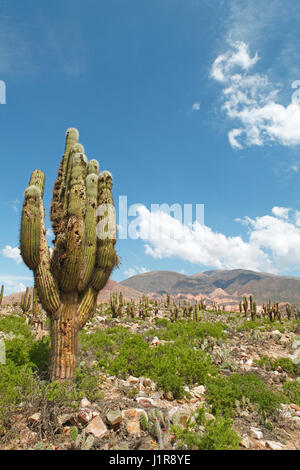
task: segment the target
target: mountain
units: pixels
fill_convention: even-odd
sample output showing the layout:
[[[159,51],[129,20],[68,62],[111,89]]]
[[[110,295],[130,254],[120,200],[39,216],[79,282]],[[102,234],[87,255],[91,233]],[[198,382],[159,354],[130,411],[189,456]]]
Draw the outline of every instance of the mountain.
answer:
[[[113,292],[122,292],[123,295],[126,301],[130,301],[132,299],[137,301],[141,298],[143,294],[132,288],[120,284],[112,280],[109,280],[106,285],[104,289],[99,293],[97,301],[98,304],[102,303],[109,302],[110,298],[110,294]],[[21,299],[23,292],[14,293],[7,296],[3,298],[2,305],[8,304],[19,303]],[[32,288],[30,288],[30,292],[32,296]]]
[[[283,302],[300,303],[300,278],[289,276],[280,276],[268,273],[263,273],[240,269],[232,270],[213,270],[195,274],[190,276],[170,271],[155,271],[136,275],[121,282],[121,285],[132,288],[144,293],[149,294],[163,295],[167,293],[178,298],[205,297],[205,298],[218,301],[224,298],[224,303],[230,303],[240,301],[243,296],[252,294],[258,303],[262,303],[266,302],[270,299],[273,301]]]

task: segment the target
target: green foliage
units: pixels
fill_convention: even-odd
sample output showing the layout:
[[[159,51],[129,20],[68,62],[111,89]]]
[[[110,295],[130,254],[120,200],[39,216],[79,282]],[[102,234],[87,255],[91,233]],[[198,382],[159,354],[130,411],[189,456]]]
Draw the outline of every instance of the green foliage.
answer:
[[[279,394],[268,390],[265,384],[255,375],[250,373],[248,374],[234,374],[229,377],[219,376],[211,378],[207,384],[207,403],[211,405],[213,412],[221,415],[230,416],[234,415],[235,402],[241,402],[244,397],[261,412],[266,415],[271,415],[278,409],[284,397]]]
[[[265,356],[256,362],[256,363],[267,370],[277,370],[279,366],[280,367],[289,375],[294,377],[298,377],[300,374],[300,364],[294,364],[292,360],[289,358],[277,358],[275,359]]]
[[[198,409],[193,421],[189,419],[186,427],[184,430],[180,425],[170,426],[174,433],[176,444],[181,447],[193,450],[237,450],[239,445],[240,438],[232,428],[232,421],[228,418],[218,416],[215,420],[205,420],[205,408]]]
[[[0,405],[0,433],[3,426],[7,421],[10,411],[14,410],[18,404],[34,396],[38,388],[37,381],[35,376],[30,366],[26,364],[18,366],[10,359],[7,359],[6,364],[0,365],[0,398],[1,396]]]
[[[126,329],[122,327],[111,328],[104,331],[98,330],[94,335],[81,335],[81,343],[84,349],[90,353],[94,350],[94,354],[99,358],[99,367],[103,367],[111,374],[124,376],[128,375],[143,376],[149,377],[153,380],[165,391],[172,391],[175,397],[180,397],[184,395],[183,387],[186,383],[191,385],[196,382],[205,383],[208,374],[215,374],[216,370],[211,364],[210,357],[203,351],[193,349],[193,343],[185,340],[187,335],[192,336],[191,324],[186,334],[176,335],[173,331],[174,343],[164,344],[151,349],[141,336],[131,333]],[[194,334],[200,338],[199,330],[196,329]],[[176,326],[176,322],[171,325]]]
[[[25,338],[30,338],[32,337],[29,325],[27,324],[23,318],[15,316],[6,316],[8,317],[1,318],[0,321],[0,331],[2,331],[6,334],[11,333],[16,336],[21,336]]]
[[[202,322],[190,321],[186,322],[182,320],[173,323],[169,322],[165,324],[161,323],[162,328],[159,330],[151,330],[146,334],[151,335],[155,334],[159,339],[170,340],[175,340],[177,341],[179,337],[183,343],[184,342],[191,341],[195,339],[202,339],[208,337],[208,336],[217,338],[218,339],[223,339],[227,336],[223,333],[223,329],[225,329],[225,325],[219,322],[214,323],[206,322]]]
[[[50,337],[43,337],[42,339],[34,342],[32,344],[29,351],[29,356],[30,362],[39,370],[37,371],[43,372],[47,370],[48,368],[50,353]]]
[[[300,382],[296,381],[288,381],[283,384],[283,391],[290,403],[293,403],[299,406],[300,406]]]

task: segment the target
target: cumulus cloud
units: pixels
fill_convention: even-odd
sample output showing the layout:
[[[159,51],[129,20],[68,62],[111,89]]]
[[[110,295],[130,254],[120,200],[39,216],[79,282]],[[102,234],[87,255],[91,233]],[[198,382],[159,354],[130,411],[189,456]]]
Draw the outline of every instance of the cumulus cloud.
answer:
[[[11,247],[10,245],[6,245],[1,251],[1,254],[5,257],[12,259],[18,264],[22,263],[22,259],[20,253],[20,249],[17,247]]]
[[[286,107],[277,101],[278,89],[274,87],[267,76],[261,73],[249,73],[259,59],[257,52],[251,56],[249,45],[241,41],[229,41],[229,50],[215,59],[211,69],[211,77],[223,85],[222,96],[222,109],[231,120],[238,124],[228,134],[229,144],[236,149],[241,149],[245,146],[255,145],[260,146],[274,142],[290,147],[300,144],[300,93],[298,81],[293,82],[291,90],[292,94],[291,101]]]
[[[200,109],[200,104],[199,102],[195,102],[194,104],[193,102],[192,109],[194,111],[199,111]]]
[[[145,267],[141,267],[133,266],[135,267],[128,268],[128,269],[124,271],[125,276],[130,277],[131,277],[138,274],[149,272],[149,269]]]
[[[4,296],[14,293],[25,291],[26,289],[24,282],[29,281],[33,282],[32,277],[26,276],[17,276],[6,274],[0,274],[0,283],[4,285]]]
[[[196,222],[190,227],[185,226],[178,220],[163,211],[151,212],[144,206],[140,206],[138,210],[139,218],[138,237],[145,242],[145,253],[157,259],[170,258],[177,258],[207,267],[222,269],[229,269],[240,268],[277,273],[289,270],[296,270],[300,268],[300,212],[287,208],[275,206],[272,210],[272,215],[259,216],[253,219],[246,216],[236,221],[245,225],[248,230],[246,241],[240,236],[231,237],[214,231],[209,227]]]

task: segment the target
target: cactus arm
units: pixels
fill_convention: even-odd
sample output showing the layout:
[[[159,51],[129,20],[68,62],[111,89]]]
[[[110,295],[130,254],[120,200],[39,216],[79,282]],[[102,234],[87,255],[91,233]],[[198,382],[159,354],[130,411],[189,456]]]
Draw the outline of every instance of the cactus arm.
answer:
[[[50,257],[49,248],[46,239],[46,234],[44,222],[44,208],[42,198],[44,189],[45,175],[39,170],[35,170],[32,174],[30,180],[29,185],[25,192],[25,198],[22,215],[20,245],[21,243],[21,255],[26,265],[33,270],[39,295],[42,303],[47,312],[52,313],[57,310],[60,304],[59,294],[57,286],[50,271]]]
[[[32,174],[27,188],[25,191],[25,198],[23,206],[21,224],[20,245],[22,258],[27,266],[32,270],[36,268],[40,260],[40,236],[41,218],[43,215],[43,211],[41,214],[41,203],[43,195],[45,179],[45,176],[43,172],[39,170],[35,170]]]
[[[83,292],[86,288],[91,277],[94,268],[97,243],[97,234],[96,230],[97,222],[97,200],[98,178],[98,171],[99,165],[96,160],[91,160],[88,165],[88,175],[86,179],[86,204],[85,227],[85,235],[83,253],[83,258],[78,289],[79,292]]]
[[[97,299],[98,292],[93,289],[94,288],[88,288],[83,297],[79,306],[78,311],[78,316],[77,316],[79,324],[79,327],[82,328],[91,316],[92,316]]]
[[[113,204],[112,187],[112,176],[107,170],[99,174],[98,193],[98,212],[99,222],[97,226],[97,234],[98,238],[97,243],[97,248],[95,268],[91,278],[90,285],[97,291],[101,290],[105,285],[110,276],[111,272],[118,263],[118,258],[115,251],[116,235],[116,221],[115,212]]]
[[[85,229],[86,188],[85,182],[86,174],[86,158],[82,151],[80,144],[75,144],[72,149],[72,166],[68,194],[68,207],[67,214],[68,218],[66,240],[66,252],[65,250],[60,283],[61,289],[65,292],[71,292],[78,287],[80,275],[80,267],[82,263],[83,256]]]

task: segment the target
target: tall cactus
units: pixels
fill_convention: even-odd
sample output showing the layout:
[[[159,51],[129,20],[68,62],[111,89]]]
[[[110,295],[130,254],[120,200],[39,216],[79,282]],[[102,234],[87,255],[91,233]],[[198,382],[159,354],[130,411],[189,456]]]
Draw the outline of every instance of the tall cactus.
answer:
[[[1,306],[4,294],[4,285],[1,286],[0,299],[0,306]]]
[[[73,128],[67,129],[65,148],[54,187],[51,208],[51,221],[55,236],[53,253],[50,258],[50,251],[46,239],[43,199],[45,176],[41,170],[36,170],[32,173],[29,184],[25,192],[25,198],[22,215],[20,244],[23,260],[33,272],[40,302],[51,320],[51,342],[50,379],[63,381],[72,377],[76,363],[78,336],[79,331],[93,314],[98,293],[106,284],[114,267],[119,263],[115,250],[116,236],[116,226],[112,192],[112,176],[107,170],[98,175],[99,165],[96,160],[87,161],[83,146],[78,143],[78,131]]]

